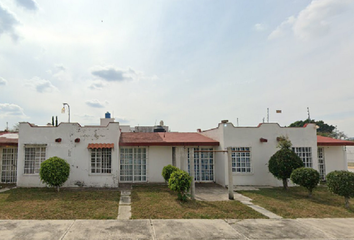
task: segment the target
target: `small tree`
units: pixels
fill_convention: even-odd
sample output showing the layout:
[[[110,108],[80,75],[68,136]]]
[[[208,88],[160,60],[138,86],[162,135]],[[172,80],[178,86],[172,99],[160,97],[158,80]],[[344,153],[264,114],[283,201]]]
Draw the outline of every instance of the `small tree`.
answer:
[[[307,196],[311,197],[313,189],[317,186],[320,180],[320,176],[318,171],[314,169],[302,167],[303,168],[298,168],[294,170],[291,174],[290,178],[294,183],[304,187],[309,191],[309,195]]]
[[[277,146],[281,149],[277,151],[270,159],[268,163],[268,168],[271,173],[277,178],[283,181],[283,187],[285,191],[288,187],[288,179],[290,176],[293,170],[304,166],[303,162],[302,161],[290,148],[292,144],[291,143],[287,138],[284,137],[280,137],[283,139],[279,142],[279,146]]]
[[[162,175],[166,182],[168,183],[170,178],[170,176],[173,172],[178,170],[178,168],[170,164],[166,166],[165,166],[162,171]]]
[[[173,172],[170,177],[169,182],[169,187],[172,191],[176,191],[178,194],[178,199],[182,201],[186,201],[187,199],[187,192],[190,189],[192,180],[191,176],[185,171],[178,169],[178,170]]]
[[[48,159],[41,163],[40,172],[39,174],[41,181],[51,187],[56,187],[58,192],[59,192],[59,188],[66,182],[69,176],[70,170],[70,166],[65,160],[58,157],[52,157]]]
[[[333,193],[344,197],[345,199],[345,205],[347,209],[349,206],[349,199],[354,197],[354,174],[353,172],[345,171],[334,171],[327,174],[326,179],[328,189]]]

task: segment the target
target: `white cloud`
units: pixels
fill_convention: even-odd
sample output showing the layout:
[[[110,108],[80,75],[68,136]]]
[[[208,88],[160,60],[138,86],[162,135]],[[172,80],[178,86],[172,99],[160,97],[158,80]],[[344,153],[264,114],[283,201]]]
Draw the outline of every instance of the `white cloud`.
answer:
[[[15,30],[15,26],[19,24],[19,22],[13,14],[6,9],[4,8],[0,5],[0,36],[3,34],[9,34],[11,37],[13,41],[17,41],[19,37],[16,31]]]
[[[102,90],[102,88],[106,85],[102,82],[93,82],[89,87],[90,89],[95,90]]]
[[[260,23],[258,23],[254,25],[254,29],[257,31],[261,31],[259,32],[264,31],[267,29],[267,25]]]
[[[26,86],[28,86],[34,88],[37,92],[41,93],[50,92],[55,92],[59,90],[48,80],[42,79],[39,78],[39,77],[35,77],[28,81],[27,80]]]
[[[281,36],[285,35],[285,32],[289,30],[289,26],[290,28],[296,20],[294,16],[292,16],[287,19],[287,20],[283,22],[273,31],[271,33],[268,37],[269,40],[281,37]]]
[[[3,79],[5,78],[0,77],[0,86],[8,85],[7,84],[7,80]]]
[[[92,99],[94,100],[90,100],[86,101],[86,104],[91,107],[98,108],[104,108],[106,103],[108,102],[100,102],[99,100],[95,99]]]
[[[23,109],[19,106],[15,104],[5,103],[0,103],[0,117],[11,116],[25,116],[24,112],[23,114]]]
[[[97,69],[91,71],[91,74],[95,76],[99,77],[104,80],[109,81],[127,81],[132,80],[136,78],[137,74],[133,69],[129,68],[128,70],[124,70],[116,68],[111,66],[106,66],[108,67],[103,67],[95,68]]]
[[[347,0],[313,0],[306,8],[299,13],[297,17],[291,16],[285,21],[280,24],[268,37],[268,39],[273,39],[279,37],[283,35],[288,31],[292,31],[295,37],[302,40],[306,40],[324,36],[330,31],[331,27],[331,23],[330,21],[334,16],[339,15],[345,11],[353,5],[353,1]]]
[[[55,64],[56,69],[59,71],[66,71],[66,68],[61,64]]]
[[[37,3],[33,0],[15,0],[16,4],[22,7],[27,10],[34,11],[38,10]]]

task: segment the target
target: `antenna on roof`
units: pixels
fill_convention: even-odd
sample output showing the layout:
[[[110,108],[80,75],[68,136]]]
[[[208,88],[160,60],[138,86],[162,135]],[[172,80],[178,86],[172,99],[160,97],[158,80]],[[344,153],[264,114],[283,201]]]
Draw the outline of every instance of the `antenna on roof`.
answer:
[[[310,111],[308,106],[307,108],[308,116],[308,120],[311,120],[310,115]]]
[[[267,108],[267,123],[269,123],[269,108]]]

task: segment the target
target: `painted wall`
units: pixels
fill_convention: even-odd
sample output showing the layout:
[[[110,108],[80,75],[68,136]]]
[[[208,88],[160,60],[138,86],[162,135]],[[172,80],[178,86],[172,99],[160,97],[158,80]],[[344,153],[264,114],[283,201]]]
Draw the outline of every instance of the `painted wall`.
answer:
[[[58,127],[46,126],[45,127],[33,126],[27,123],[20,123],[19,130],[17,181],[17,186],[22,187],[32,187],[45,186],[40,181],[38,174],[24,174],[25,144],[46,144],[46,159],[55,156],[65,159],[70,165],[70,175],[68,181],[63,185],[66,187],[74,187],[82,184],[88,187],[118,187],[118,164],[119,148],[118,143],[120,135],[119,127],[119,123],[110,123],[106,126],[82,127],[77,123],[61,123]],[[89,148],[87,149],[89,143],[114,143],[114,147],[112,150],[112,174],[91,174],[90,167],[91,156]],[[59,138],[63,139],[60,143],[54,141]],[[80,142],[76,144],[75,139],[80,137]]]
[[[278,144],[277,137],[284,136],[288,137],[294,147],[312,147],[312,159],[313,167],[318,170],[317,147],[316,129],[314,124],[310,124],[303,128],[293,128],[281,127],[275,123],[266,123],[262,124],[258,127],[236,127],[231,123],[220,123],[217,129],[202,132],[207,136],[220,141],[220,149],[224,150],[228,147],[251,147],[251,173],[233,173],[233,185],[263,185],[280,186],[283,184],[278,180],[268,171],[268,162],[271,156],[278,150],[277,146]],[[224,162],[223,171],[218,171],[218,173],[216,182],[222,185],[227,185],[228,180],[227,167],[227,154],[219,154],[218,160],[219,164]],[[268,142],[260,142],[260,138],[265,138]],[[220,180],[219,174],[224,178]],[[219,134],[219,136],[213,136],[213,134]],[[223,140],[218,140],[222,138],[223,134]]]
[[[150,146],[148,149],[148,157],[149,155],[147,170],[148,168],[148,182],[164,182],[164,178],[162,176],[162,171],[163,167],[169,164],[173,165],[172,164],[172,147],[170,146],[162,147],[164,146]]]
[[[347,146],[346,149],[347,155],[347,159],[348,163],[351,162],[349,163],[354,163],[354,146]]]
[[[348,166],[345,160],[346,158],[346,147],[338,146],[324,146],[325,161],[326,173],[327,174],[335,170],[348,170]]]

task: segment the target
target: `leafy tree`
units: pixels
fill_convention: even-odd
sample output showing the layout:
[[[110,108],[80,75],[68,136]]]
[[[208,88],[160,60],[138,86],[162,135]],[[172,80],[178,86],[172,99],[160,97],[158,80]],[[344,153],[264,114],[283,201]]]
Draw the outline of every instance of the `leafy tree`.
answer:
[[[58,192],[59,192],[59,188],[66,182],[69,176],[70,170],[70,166],[65,160],[58,157],[52,157],[48,159],[41,163],[40,172],[39,174],[41,181],[51,187],[56,187]]]
[[[318,135],[329,136],[329,134],[331,134],[336,127],[335,126],[324,123],[325,122],[321,120],[317,121],[313,120],[315,119],[307,119],[303,121],[302,120],[298,121],[295,122],[289,125],[289,127],[303,127],[305,124],[310,123],[314,123],[319,127],[317,130]]]
[[[168,182],[171,174],[175,171],[179,169],[178,168],[170,164],[166,166],[165,166],[162,171],[162,175],[166,182]]]
[[[345,171],[334,171],[329,173],[328,173],[326,177],[326,181],[328,189],[333,193],[344,197],[345,199],[345,205],[347,209],[349,206],[349,199],[354,197],[354,174],[353,172]]]
[[[290,176],[290,178],[294,183],[304,187],[309,191],[309,195],[307,196],[311,197],[313,189],[317,186],[320,180],[320,176],[318,171],[314,169],[302,167],[303,168],[298,168],[293,171]]]
[[[173,172],[170,177],[169,182],[169,187],[172,191],[176,191],[178,194],[178,199],[182,201],[186,201],[187,199],[187,193],[191,187],[192,177],[185,171],[178,169],[179,170]]]
[[[270,159],[268,163],[268,168],[271,173],[277,178],[283,181],[283,187],[285,191],[288,187],[288,179],[290,176],[293,170],[304,166],[303,162],[290,148],[292,144],[291,143],[287,138],[283,137],[279,144],[280,151],[279,149]]]

